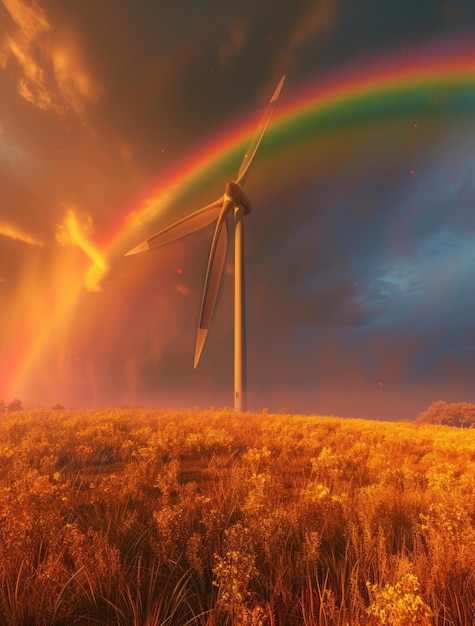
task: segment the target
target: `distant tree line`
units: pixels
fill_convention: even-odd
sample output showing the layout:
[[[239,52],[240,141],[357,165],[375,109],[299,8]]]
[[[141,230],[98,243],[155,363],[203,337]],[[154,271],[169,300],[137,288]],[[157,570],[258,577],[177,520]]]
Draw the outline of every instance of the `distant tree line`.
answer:
[[[0,400],[0,412],[10,411],[10,412],[23,410],[23,405],[22,401],[16,398],[6,403],[2,400]]]
[[[438,424],[459,427],[471,428],[475,427],[475,404],[467,402],[453,403],[448,403],[444,401],[435,401],[426,410],[420,413],[416,420],[416,423],[423,424]]]
[[[0,400],[0,412],[9,412],[20,411],[24,410],[23,402],[20,399],[16,398],[6,403],[2,400]],[[66,408],[62,404],[56,403],[49,408],[57,410],[63,410]]]

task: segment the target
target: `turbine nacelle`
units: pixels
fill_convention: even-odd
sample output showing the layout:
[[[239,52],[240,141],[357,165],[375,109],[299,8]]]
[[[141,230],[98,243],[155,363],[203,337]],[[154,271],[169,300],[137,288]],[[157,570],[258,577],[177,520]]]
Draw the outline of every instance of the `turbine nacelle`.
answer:
[[[241,187],[241,185],[234,181],[231,181],[226,184],[224,198],[225,202],[229,202],[232,203],[233,207],[239,206],[243,206],[243,211],[245,215],[250,213],[252,209],[251,203]]]

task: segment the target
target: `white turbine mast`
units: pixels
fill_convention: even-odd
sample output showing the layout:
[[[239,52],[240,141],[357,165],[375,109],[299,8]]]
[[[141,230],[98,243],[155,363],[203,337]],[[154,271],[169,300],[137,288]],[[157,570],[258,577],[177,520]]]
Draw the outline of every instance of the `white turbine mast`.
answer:
[[[246,335],[245,310],[244,242],[243,217],[251,212],[251,203],[242,189],[273,112],[285,79],[285,74],[277,86],[244,156],[236,178],[226,184],[223,196],[211,204],[192,213],[167,227],[126,253],[126,256],[149,250],[169,243],[186,236],[208,225],[216,220],[216,224],[212,241],[204,286],[193,367],[197,367],[212,319],[215,307],[226,256],[228,240],[227,226],[228,216],[234,214],[234,257],[235,268],[234,278],[235,282],[234,313],[234,411],[246,411]]]

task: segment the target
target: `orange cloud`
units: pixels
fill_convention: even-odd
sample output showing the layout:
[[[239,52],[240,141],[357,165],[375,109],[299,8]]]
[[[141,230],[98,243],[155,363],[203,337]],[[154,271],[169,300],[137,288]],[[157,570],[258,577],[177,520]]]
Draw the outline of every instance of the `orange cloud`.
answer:
[[[94,79],[86,70],[82,57],[80,46],[72,33],[68,32],[66,36],[51,46],[51,60],[56,86],[63,102],[71,110],[85,123],[88,104],[97,100],[101,96],[101,91]]]
[[[243,23],[234,23],[229,34],[224,43],[219,48],[219,57],[220,63],[224,68],[228,67],[232,64],[236,57],[238,57],[242,50],[247,38],[247,29]]]
[[[276,61],[280,72],[283,67],[289,67],[296,59],[306,45],[310,42],[314,42],[317,36],[332,31],[335,26],[340,0],[320,0],[311,4],[309,9],[304,13],[294,26],[290,33],[283,55]]]
[[[299,47],[307,43],[314,35],[318,33],[332,30],[335,23],[338,4],[338,0],[320,0],[303,16],[291,33],[290,42],[291,47]]]
[[[11,224],[4,222],[0,222],[0,235],[12,239],[17,240],[30,245],[37,246],[45,246],[44,242],[33,236],[27,233],[21,229]]]
[[[45,77],[43,69],[34,59],[33,50],[35,45],[51,28],[41,8],[33,2],[30,6],[20,0],[4,0],[4,5],[10,15],[13,25],[3,42],[0,52],[0,64],[4,69],[11,57],[17,62],[21,73],[17,87],[18,93],[27,101],[42,109],[47,109],[51,107],[52,101],[45,84]]]
[[[28,4],[23,0],[2,0],[10,18],[10,23],[6,27],[6,35],[0,41],[0,68],[5,69],[10,61],[16,62],[19,73],[17,84],[17,92],[24,99],[40,109],[51,110],[63,115],[71,111],[86,125],[86,105],[100,96],[100,90],[84,67],[78,47],[71,33],[60,45],[56,40],[57,35],[53,33],[53,27],[42,8],[33,0]]]
[[[86,274],[84,281],[86,288],[90,291],[101,291],[101,281],[109,269],[107,262],[100,252],[91,241],[89,236],[92,232],[92,218],[87,216],[81,220],[71,208],[67,213],[64,219],[57,227],[56,236],[56,240],[59,244],[64,246],[73,245],[79,247],[88,256],[92,263]]]

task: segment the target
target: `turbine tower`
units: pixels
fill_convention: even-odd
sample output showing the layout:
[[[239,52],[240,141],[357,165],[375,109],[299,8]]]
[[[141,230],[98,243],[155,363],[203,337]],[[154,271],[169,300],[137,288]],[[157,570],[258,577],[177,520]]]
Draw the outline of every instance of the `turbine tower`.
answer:
[[[200,317],[195,348],[194,367],[197,367],[211,322],[215,307],[226,256],[228,240],[227,224],[229,215],[234,214],[234,256],[235,268],[234,325],[234,411],[246,411],[246,353],[244,249],[243,217],[251,212],[251,203],[242,188],[249,174],[251,166],[268,125],[281,91],[285,78],[284,74],[275,90],[241,163],[236,179],[226,184],[224,193],[218,200],[196,211],[167,227],[126,253],[126,256],[149,250],[153,248],[167,244],[192,233],[216,221],[208,263],[202,299]]]

